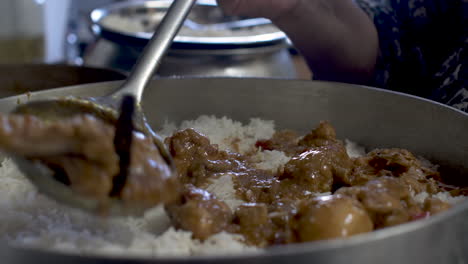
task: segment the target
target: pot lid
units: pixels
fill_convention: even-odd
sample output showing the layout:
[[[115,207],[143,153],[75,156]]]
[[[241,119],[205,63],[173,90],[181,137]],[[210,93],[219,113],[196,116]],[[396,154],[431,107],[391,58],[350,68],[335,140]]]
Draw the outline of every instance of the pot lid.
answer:
[[[209,49],[218,48],[222,49],[266,46],[286,42],[286,35],[268,20],[263,18],[248,18],[233,16],[225,16],[214,0],[199,0],[175,39],[172,48],[179,49]],[[151,37],[158,24],[171,4],[173,0],[157,0],[153,1],[131,1],[119,3],[96,9],[91,12],[92,28],[94,33],[115,42],[128,45],[144,46]]]

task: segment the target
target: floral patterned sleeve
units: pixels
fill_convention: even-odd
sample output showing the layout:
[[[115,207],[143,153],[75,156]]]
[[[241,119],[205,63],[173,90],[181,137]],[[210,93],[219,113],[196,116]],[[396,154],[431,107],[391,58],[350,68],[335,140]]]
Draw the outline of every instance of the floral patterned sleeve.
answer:
[[[358,5],[368,14],[373,21],[379,33],[380,50],[372,85],[425,97],[468,111],[468,33],[468,0],[355,0]]]

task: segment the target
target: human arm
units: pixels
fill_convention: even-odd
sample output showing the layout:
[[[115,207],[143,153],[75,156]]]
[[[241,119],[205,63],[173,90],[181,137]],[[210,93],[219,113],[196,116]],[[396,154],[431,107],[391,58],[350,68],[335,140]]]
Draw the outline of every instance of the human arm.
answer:
[[[378,44],[377,33],[371,19],[351,0],[281,0],[218,0],[218,4],[229,14],[266,17],[270,19],[278,26],[285,31],[305,58],[314,75],[315,79],[356,83],[368,83],[372,77],[377,56]]]
[[[218,0],[219,4],[228,12],[252,16],[263,16],[269,18],[287,33],[304,56],[313,72],[316,79],[358,83],[396,90],[421,96],[448,103],[447,94],[456,94],[459,85],[451,85],[451,91],[433,91],[445,86],[451,72],[457,72],[456,68],[463,59],[459,55],[468,39],[467,35],[468,27],[467,19],[468,2],[461,0],[410,0],[406,1],[394,0],[277,0]]]

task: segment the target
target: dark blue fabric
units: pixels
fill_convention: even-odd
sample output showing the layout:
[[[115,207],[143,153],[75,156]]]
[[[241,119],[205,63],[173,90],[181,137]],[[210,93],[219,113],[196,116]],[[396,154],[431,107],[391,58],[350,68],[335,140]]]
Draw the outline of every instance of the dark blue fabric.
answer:
[[[453,106],[464,111],[468,111],[468,23],[468,0],[356,0],[357,4],[371,17],[379,33],[380,49],[373,85],[379,87],[409,93],[427,98]]]

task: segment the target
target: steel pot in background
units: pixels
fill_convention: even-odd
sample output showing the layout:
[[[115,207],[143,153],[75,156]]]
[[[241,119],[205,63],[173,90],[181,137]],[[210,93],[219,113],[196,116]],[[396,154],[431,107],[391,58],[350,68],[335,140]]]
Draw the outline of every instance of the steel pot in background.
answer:
[[[261,77],[284,78],[297,78],[298,76],[296,69],[288,50],[282,45],[276,46],[227,50],[171,50],[167,56],[163,58],[161,66],[157,74],[164,77],[171,76],[191,76],[220,77],[224,76],[233,77]],[[135,47],[122,45],[101,38],[86,54],[84,58],[85,65],[93,67],[102,67],[115,69],[125,72],[129,72],[136,61],[140,53],[140,49]]]
[[[226,29],[213,29],[212,25],[218,25],[227,21],[246,21],[241,18],[224,16],[218,7],[210,1],[199,1],[189,17],[189,21],[195,21],[202,29],[194,29],[187,26],[182,28],[173,45],[168,55],[163,62],[158,74],[162,76],[230,76],[257,77],[296,78],[297,74],[290,54],[288,41],[284,33],[267,21],[259,20],[258,26],[250,26],[246,28]],[[95,44],[87,51],[84,57],[84,63],[88,65],[113,68],[128,71],[138,57],[142,48],[146,44],[158,22],[172,1],[168,0],[158,1],[136,1],[120,3],[97,9],[91,13],[92,29],[99,38]]]

